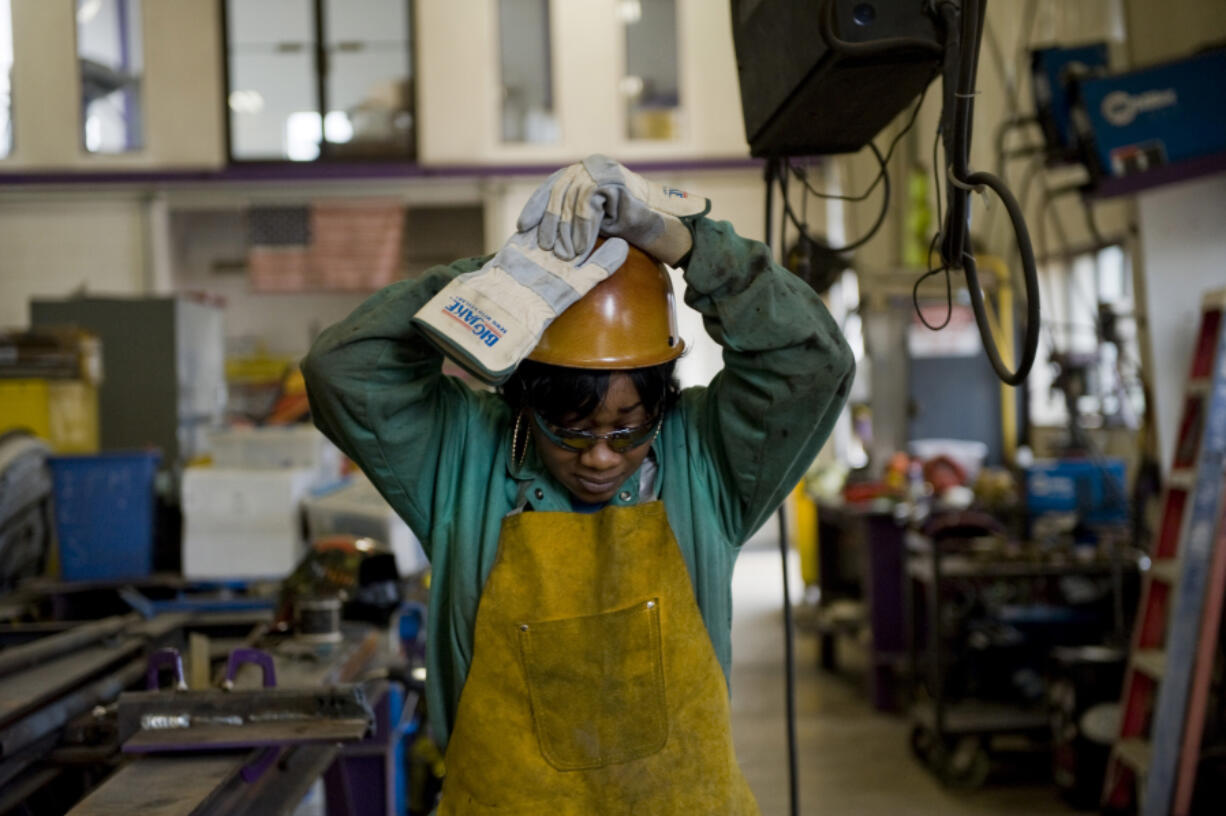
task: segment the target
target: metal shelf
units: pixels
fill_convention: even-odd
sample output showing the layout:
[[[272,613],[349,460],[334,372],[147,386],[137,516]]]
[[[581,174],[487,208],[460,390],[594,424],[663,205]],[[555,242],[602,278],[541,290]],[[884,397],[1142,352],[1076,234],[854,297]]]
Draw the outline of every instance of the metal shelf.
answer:
[[[942,579],[997,578],[1028,578],[1088,574],[1109,574],[1112,568],[1111,561],[1075,562],[1000,561],[988,561],[967,556],[942,554],[940,569]],[[930,582],[933,578],[934,571],[930,555],[913,552],[907,566],[908,576],[923,582]]]
[[[1049,729],[1048,715],[1042,707],[1035,708],[976,700],[945,703],[941,706],[942,725],[939,732],[946,735],[985,734],[991,733],[1035,731]],[[914,705],[911,710],[911,718],[913,722],[933,732],[937,732],[937,705],[932,701],[923,701]]]
[[[1117,634],[1123,629],[1122,586],[1124,574],[1140,571],[1141,553],[1116,545],[1107,556],[1088,561],[988,558],[983,555],[937,546],[915,532],[908,536],[906,604],[912,613],[908,620],[908,642],[913,678],[924,683],[932,696],[918,702],[911,710],[913,752],[943,780],[953,784],[978,784],[987,773],[987,756],[993,735],[1007,734],[1050,739],[1051,725],[1046,707],[1021,701],[1012,703],[973,699],[955,700],[944,697],[949,666],[957,659],[943,626],[942,606],[956,583],[983,579],[992,582],[1023,582],[1063,576],[1099,576],[1111,579],[1114,604],[1114,628]],[[952,741],[962,747],[969,739],[979,746],[975,761],[962,770],[950,764],[949,747]],[[926,623],[922,636],[915,622],[921,609]]]

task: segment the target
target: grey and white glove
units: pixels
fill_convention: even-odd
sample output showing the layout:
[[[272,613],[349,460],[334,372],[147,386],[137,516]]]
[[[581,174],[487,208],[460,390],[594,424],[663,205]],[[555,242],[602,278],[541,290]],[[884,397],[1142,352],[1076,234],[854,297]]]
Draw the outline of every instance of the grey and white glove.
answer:
[[[652,183],[607,156],[596,154],[556,172],[532,195],[519,217],[518,230],[525,231],[536,227],[541,248],[551,251],[561,259],[583,258],[591,251],[599,234],[620,237],[667,264],[676,264],[691,250],[693,234],[682,219],[702,215],[709,211],[710,200],[674,188]]]
[[[544,330],[556,317],[624,263],[629,248],[624,240],[610,239],[584,259],[565,260],[539,246],[536,228],[514,234],[497,254],[478,270],[457,276],[416,312],[411,320],[440,350],[462,367],[487,384],[498,385],[508,379],[520,362],[534,350]]]

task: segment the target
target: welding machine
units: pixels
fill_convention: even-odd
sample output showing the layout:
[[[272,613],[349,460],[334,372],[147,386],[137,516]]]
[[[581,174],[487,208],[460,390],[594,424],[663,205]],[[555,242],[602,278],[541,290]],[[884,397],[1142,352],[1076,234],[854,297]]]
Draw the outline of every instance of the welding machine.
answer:
[[[1070,120],[1069,86],[1074,79],[1105,72],[1108,67],[1108,47],[1104,41],[1071,47],[1053,46],[1031,50],[1031,75],[1037,117],[1044,134],[1048,156],[1052,161],[1070,161],[1078,159],[1075,139]]]
[[[1128,520],[1129,509],[1126,488],[1126,469],[1124,461],[1118,458],[1095,459],[1062,459],[1037,462],[1025,471],[1026,508],[1034,516],[1052,513],[1077,513],[1086,524],[1122,524]]]
[[[945,44],[936,17],[927,11],[927,0],[832,0],[824,4],[805,0],[732,0],[733,32],[746,133],[753,156],[811,155],[841,153],[860,150],[928,85],[940,69]]]
[[[1153,173],[1161,167],[1187,177],[1226,169],[1226,112],[1221,85],[1226,72],[1226,48],[1219,47],[1181,59],[1108,76],[1089,76],[1076,79],[1069,86],[1073,101],[1071,117],[1079,152],[1096,185],[1123,179],[1135,182],[1131,187],[1138,188],[1169,180],[1171,172]]]

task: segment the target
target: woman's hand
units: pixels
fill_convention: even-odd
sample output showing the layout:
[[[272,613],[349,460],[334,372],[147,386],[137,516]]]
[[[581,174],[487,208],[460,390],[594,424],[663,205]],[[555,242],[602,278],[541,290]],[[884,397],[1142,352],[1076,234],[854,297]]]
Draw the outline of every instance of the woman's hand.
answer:
[[[690,195],[684,191],[651,183],[606,156],[596,154],[556,172],[532,195],[519,218],[518,229],[524,231],[536,228],[540,247],[563,259],[585,258],[591,251],[599,234],[621,237],[667,264],[676,264],[691,250],[693,234],[681,219],[703,215],[709,210],[710,202],[705,198]]]
[[[624,240],[609,239],[588,257],[567,260],[541,248],[535,227],[512,236],[500,251],[478,270],[453,279],[415,314],[412,323],[446,355],[486,383],[496,385],[506,380],[518,365],[535,348],[545,328],[568,307],[623,264],[629,248]]]

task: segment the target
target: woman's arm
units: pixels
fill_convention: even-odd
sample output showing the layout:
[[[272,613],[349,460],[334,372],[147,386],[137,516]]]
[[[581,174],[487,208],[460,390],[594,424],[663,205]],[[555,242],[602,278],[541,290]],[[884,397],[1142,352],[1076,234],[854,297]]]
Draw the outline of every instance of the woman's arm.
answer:
[[[479,269],[487,259],[474,257],[428,270],[419,280],[396,283],[374,294],[344,320],[322,332],[302,364],[314,422],[345,454],[355,461],[425,543],[433,523],[432,510],[441,491],[453,490],[456,474],[447,472],[449,462],[459,462],[474,405],[474,394],[465,384],[442,374],[443,357],[410,323],[415,312],[457,275]]]
[[[774,263],[764,244],[739,237],[729,223],[700,218],[691,221],[695,243],[685,266],[686,302],[703,315],[706,330],[723,348],[724,368],[705,389],[688,389],[681,402],[700,444],[715,464],[715,489],[723,493],[721,504],[729,539],[740,543],[756,530],[796,484],[828,436],[846,400],[854,371],[854,358],[837,325],[816,293],[798,277]]]

